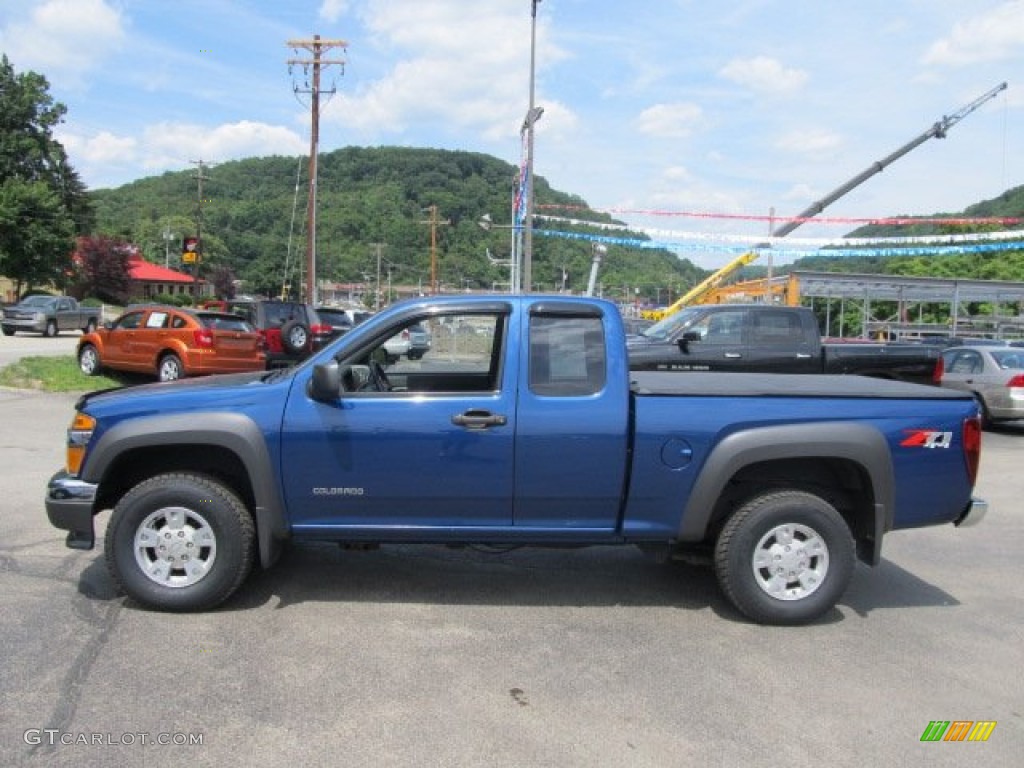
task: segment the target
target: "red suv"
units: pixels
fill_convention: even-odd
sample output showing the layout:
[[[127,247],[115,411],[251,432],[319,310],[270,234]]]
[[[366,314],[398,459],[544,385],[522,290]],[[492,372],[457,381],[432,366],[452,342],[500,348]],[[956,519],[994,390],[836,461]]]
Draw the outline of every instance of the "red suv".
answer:
[[[330,325],[323,323],[311,305],[293,301],[241,299],[207,302],[206,305],[243,317],[253,325],[264,339],[268,368],[289,365],[304,359],[324,345],[331,338],[332,330]]]

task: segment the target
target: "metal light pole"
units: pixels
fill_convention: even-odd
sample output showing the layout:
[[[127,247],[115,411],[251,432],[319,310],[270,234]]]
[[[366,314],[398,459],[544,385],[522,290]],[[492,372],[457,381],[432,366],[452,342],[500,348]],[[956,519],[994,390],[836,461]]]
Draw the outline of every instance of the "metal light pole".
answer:
[[[176,239],[177,235],[171,232],[169,227],[165,227],[162,236],[165,242],[165,268],[169,268],[169,245],[172,240]]]
[[[532,234],[534,199],[533,166],[534,125],[544,111],[535,107],[535,69],[536,47],[536,27],[537,5],[542,0],[531,0],[531,40],[530,63],[529,106],[523,128],[526,132],[526,174],[526,206],[523,239],[522,265],[521,276],[524,291],[528,293],[532,291]]]

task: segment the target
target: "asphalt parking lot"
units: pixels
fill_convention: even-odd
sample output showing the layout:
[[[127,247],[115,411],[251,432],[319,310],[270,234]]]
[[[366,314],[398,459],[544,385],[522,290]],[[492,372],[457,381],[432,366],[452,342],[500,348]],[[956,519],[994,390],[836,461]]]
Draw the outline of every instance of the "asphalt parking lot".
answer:
[[[960,766],[1018,764],[1024,733],[1020,670],[1024,664],[1024,588],[1021,577],[1024,423],[986,433],[978,493],[993,505],[984,523],[971,529],[940,528],[901,532],[887,538],[880,568],[859,568],[839,608],[817,625],[788,629],[749,625],[720,596],[712,572],[696,566],[656,564],[630,548],[501,553],[407,546],[355,553],[324,545],[293,546],[275,569],[255,575],[223,609],[202,615],[168,615],[141,610],[118,595],[105,569],[102,551],[72,552],[46,520],[41,498],[47,477],[63,462],[63,441],[75,396],[0,389],[0,493],[4,498],[0,545],[0,765],[226,765],[479,766],[653,766],[771,764]],[[996,721],[987,743],[921,743],[921,735],[932,720]]]

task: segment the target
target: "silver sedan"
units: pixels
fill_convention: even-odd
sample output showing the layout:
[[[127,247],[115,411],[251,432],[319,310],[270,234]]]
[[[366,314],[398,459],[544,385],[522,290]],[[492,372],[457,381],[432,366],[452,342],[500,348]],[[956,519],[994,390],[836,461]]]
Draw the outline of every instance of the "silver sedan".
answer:
[[[981,405],[986,423],[1024,418],[1024,349],[1013,347],[971,347],[963,346],[946,349],[942,352],[938,379],[941,386],[974,393]]]

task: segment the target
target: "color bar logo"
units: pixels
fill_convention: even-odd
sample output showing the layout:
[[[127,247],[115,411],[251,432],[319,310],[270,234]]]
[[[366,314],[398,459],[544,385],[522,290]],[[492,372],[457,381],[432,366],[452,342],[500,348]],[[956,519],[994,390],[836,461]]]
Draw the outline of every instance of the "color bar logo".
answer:
[[[920,738],[921,742],[954,741],[970,741],[983,742],[989,739],[997,723],[996,721],[930,721]]]

